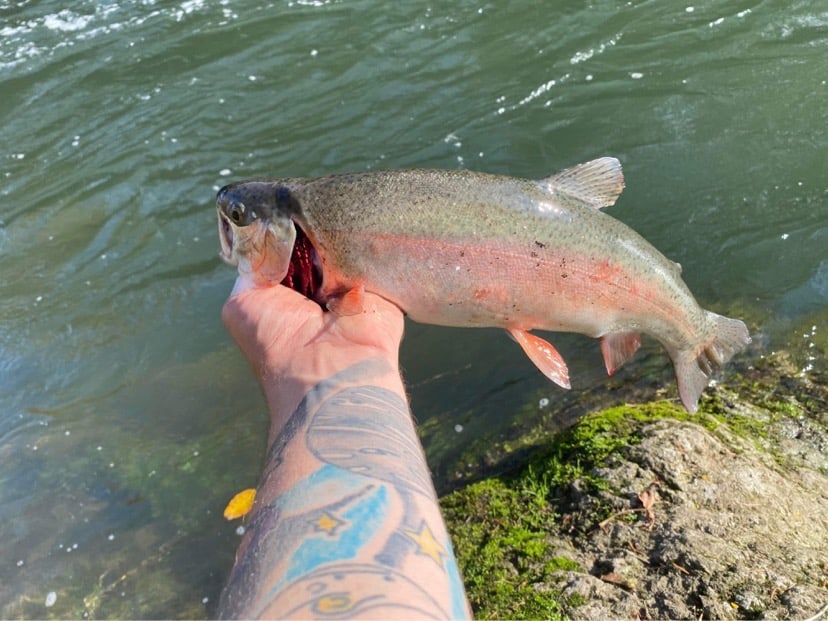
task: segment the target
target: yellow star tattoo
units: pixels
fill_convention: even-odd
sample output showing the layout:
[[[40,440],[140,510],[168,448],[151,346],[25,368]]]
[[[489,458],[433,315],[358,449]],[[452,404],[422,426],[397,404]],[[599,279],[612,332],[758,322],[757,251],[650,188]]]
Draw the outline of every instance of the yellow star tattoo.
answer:
[[[417,546],[416,553],[428,556],[441,567],[443,566],[443,560],[447,555],[447,550],[435,538],[432,532],[424,520],[422,520],[419,531],[407,530],[403,531]]]
[[[334,535],[337,528],[345,523],[344,521],[324,511],[317,519],[312,522],[313,525],[316,531],[324,532],[330,535]]]

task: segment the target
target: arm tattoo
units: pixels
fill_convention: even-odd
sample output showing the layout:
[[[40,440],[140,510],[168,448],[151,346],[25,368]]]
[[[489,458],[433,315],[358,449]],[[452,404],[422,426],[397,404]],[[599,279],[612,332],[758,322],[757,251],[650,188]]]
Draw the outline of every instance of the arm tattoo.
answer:
[[[269,505],[257,506],[218,610],[223,618],[268,615],[325,618],[350,618],[368,611],[374,616],[424,616],[434,618],[464,618],[468,616],[462,583],[447,535],[437,536],[420,508],[436,502],[433,486],[406,402],[395,392],[370,384],[371,378],[387,374],[391,368],[382,360],[367,360],[318,383],[303,398],[268,451],[267,463],[260,488],[278,482],[285,451],[299,444],[319,463],[310,474],[281,493]],[[424,562],[439,571],[448,585],[449,604],[432,594],[434,590],[412,580],[411,564]],[[359,583],[358,593],[346,586]]]

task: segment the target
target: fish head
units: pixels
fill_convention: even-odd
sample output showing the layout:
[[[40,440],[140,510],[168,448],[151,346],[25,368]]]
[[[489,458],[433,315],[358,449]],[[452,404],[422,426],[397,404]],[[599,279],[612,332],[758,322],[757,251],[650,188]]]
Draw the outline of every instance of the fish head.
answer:
[[[292,218],[290,190],[277,182],[247,181],[229,185],[219,190],[216,201],[219,239],[221,247],[220,256],[225,262],[238,268],[240,276],[251,280],[255,286],[270,286],[281,282],[287,274],[296,237],[296,227]]]

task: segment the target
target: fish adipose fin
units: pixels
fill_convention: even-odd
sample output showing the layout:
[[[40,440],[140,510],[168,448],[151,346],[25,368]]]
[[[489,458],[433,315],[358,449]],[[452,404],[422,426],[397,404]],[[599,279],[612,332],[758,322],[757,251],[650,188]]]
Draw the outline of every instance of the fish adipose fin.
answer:
[[[619,332],[605,335],[601,339],[601,349],[606,368],[608,375],[613,375],[615,371],[634,355],[641,345],[641,335],[637,332]]]
[[[747,328],[743,322],[707,312],[714,326],[713,335],[702,347],[700,353],[693,350],[670,351],[677,379],[679,394],[682,403],[689,412],[694,413],[698,410],[698,401],[702,392],[708,385],[714,370],[728,362],[734,355],[745,348],[751,341]]]
[[[540,185],[548,192],[554,195],[584,203],[594,208],[599,209],[613,205],[620,195],[624,188],[624,179],[621,164],[616,158],[608,157],[604,157],[571,167],[540,180]]]
[[[347,316],[359,314],[363,312],[365,300],[365,292],[364,285],[361,283],[342,294],[334,297],[327,301],[326,306],[330,311],[339,316]]]
[[[507,331],[514,340],[519,344],[530,359],[545,376],[563,388],[570,389],[570,384],[567,365],[561,356],[553,346],[542,338],[535,336],[524,330],[508,329]]]

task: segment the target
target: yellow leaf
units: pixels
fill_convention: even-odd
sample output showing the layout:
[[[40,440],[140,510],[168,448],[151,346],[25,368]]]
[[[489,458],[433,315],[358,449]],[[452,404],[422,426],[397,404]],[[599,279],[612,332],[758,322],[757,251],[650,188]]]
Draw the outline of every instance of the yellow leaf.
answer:
[[[230,501],[227,505],[224,511],[224,517],[228,520],[236,519],[244,516],[252,509],[256,495],[256,488],[249,488],[237,493]]]

